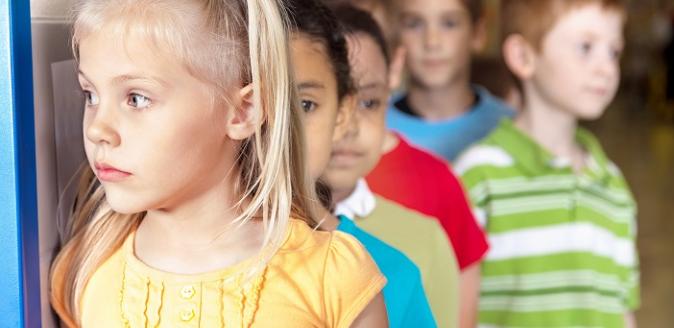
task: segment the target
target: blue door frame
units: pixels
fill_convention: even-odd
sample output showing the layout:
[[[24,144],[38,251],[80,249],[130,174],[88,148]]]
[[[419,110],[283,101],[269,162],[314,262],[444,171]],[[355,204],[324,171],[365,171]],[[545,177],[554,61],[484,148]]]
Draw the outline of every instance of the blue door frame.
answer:
[[[29,0],[0,0],[0,269],[0,327],[41,327],[40,311],[39,242],[37,210],[34,119],[30,11]]]

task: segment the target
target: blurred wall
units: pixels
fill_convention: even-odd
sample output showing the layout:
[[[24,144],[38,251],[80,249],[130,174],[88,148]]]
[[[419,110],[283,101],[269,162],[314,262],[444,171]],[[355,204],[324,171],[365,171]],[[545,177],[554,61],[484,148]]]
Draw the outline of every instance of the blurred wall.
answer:
[[[40,268],[42,299],[42,319],[43,327],[56,327],[53,315],[49,306],[48,287],[49,267],[56,249],[58,238],[56,224],[57,201],[59,192],[57,186],[57,167],[56,158],[54,96],[53,87],[52,64],[72,58],[69,43],[70,28],[67,18],[74,0],[31,0],[31,18],[33,57],[36,145],[36,150],[38,189],[38,215],[40,223]]]

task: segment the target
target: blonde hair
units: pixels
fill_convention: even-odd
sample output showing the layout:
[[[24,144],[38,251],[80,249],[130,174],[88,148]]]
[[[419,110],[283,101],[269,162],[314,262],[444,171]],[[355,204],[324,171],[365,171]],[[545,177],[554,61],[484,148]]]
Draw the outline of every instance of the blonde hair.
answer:
[[[162,54],[177,57],[194,76],[214,85],[214,95],[226,100],[228,91],[251,82],[254,90],[254,104],[264,109],[264,121],[252,137],[242,142],[236,166],[239,174],[235,188],[241,194],[240,215],[234,222],[242,224],[260,216],[265,228],[264,246],[260,253],[260,270],[280,246],[291,216],[301,219],[313,227],[317,226],[313,214],[315,195],[304,167],[303,141],[296,96],[289,66],[287,15],[281,0],[89,0],[81,3],[76,10],[73,35],[73,49],[77,58],[79,44],[88,36],[104,29],[123,39],[130,35],[138,35],[151,41]],[[51,271],[51,302],[63,322],[69,326],[77,326],[79,322],[81,297],[88,281],[99,266],[120,247],[123,242],[141,222],[146,213],[126,214],[117,213],[107,205],[103,188],[88,165],[82,171],[77,203],[65,233],[65,245],[56,258]]]

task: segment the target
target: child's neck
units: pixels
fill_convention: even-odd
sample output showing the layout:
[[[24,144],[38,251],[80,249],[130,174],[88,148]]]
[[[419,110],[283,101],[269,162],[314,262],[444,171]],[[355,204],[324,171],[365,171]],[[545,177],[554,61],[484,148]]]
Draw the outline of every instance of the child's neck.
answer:
[[[319,206],[315,213],[318,215],[317,221],[321,223],[321,228],[327,231],[332,231],[337,230],[340,223],[340,220],[332,214],[329,210],[322,206]]]
[[[400,141],[400,140],[394,133],[389,130],[390,131],[386,131],[382,154],[386,154],[392,151],[399,145]]]
[[[577,118],[563,109],[558,108],[534,94],[528,94],[524,105],[524,109],[516,118],[514,122],[516,126],[554,156],[564,158],[570,160],[575,171],[579,171],[584,164],[584,152],[581,146],[577,144],[575,137],[577,126]]]
[[[356,185],[353,186],[349,188],[339,189],[332,189],[332,194],[333,204],[337,204],[343,201],[353,194],[356,189]]]
[[[408,97],[409,106],[413,109],[415,113],[424,119],[430,121],[439,121],[454,118],[468,112],[475,102],[475,95],[468,81],[457,81],[440,88],[426,88],[414,83],[409,86]]]
[[[183,202],[176,208],[149,211],[136,232],[135,245],[136,255],[145,263],[155,268],[170,272],[192,274],[211,271],[228,267],[255,255],[262,245],[263,228],[259,223],[252,221],[239,228],[233,222],[237,215],[234,205],[236,201],[228,190],[212,190],[192,199]]]

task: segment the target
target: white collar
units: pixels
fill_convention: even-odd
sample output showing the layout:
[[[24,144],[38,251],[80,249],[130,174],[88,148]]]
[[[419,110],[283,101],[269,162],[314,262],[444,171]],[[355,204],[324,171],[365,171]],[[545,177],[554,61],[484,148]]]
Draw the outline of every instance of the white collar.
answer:
[[[358,218],[363,218],[369,216],[374,211],[376,204],[376,198],[364,179],[359,179],[354,190],[346,199],[336,204],[334,214],[337,215],[342,215],[351,219]]]

